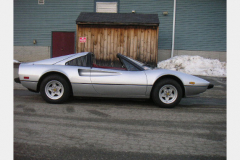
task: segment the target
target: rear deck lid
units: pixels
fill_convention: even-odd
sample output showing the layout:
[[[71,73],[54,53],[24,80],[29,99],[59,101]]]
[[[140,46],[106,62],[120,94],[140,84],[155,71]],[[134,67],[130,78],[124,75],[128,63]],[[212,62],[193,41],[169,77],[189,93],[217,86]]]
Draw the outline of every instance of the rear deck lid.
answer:
[[[58,57],[47,59],[34,62],[32,62],[34,66],[35,65],[52,65],[56,63],[69,58],[75,55],[76,54],[71,54],[69,55]]]

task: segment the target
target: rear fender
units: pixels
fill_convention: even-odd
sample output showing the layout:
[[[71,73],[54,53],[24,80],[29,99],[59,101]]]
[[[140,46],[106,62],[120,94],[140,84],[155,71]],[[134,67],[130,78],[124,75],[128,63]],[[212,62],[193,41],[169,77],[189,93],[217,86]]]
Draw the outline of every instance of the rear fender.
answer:
[[[72,86],[70,82],[70,81],[66,75],[60,72],[54,71],[50,71],[52,72],[48,72],[41,76],[38,82],[37,87],[37,91],[39,92],[40,91],[40,87],[42,82],[47,76],[51,75],[56,74],[60,76],[61,76],[66,79],[70,87],[71,91],[72,94]]]

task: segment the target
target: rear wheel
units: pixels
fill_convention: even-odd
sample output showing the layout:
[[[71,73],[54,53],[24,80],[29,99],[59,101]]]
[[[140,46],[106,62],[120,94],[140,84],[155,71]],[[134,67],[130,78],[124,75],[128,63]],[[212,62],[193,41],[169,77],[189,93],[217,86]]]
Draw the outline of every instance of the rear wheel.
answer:
[[[176,81],[172,79],[167,78],[161,80],[154,86],[152,94],[152,98],[153,100],[158,106],[166,108],[171,108],[176,106],[180,101],[182,97],[182,89],[179,83]]]
[[[49,103],[61,103],[66,102],[69,98],[71,94],[71,92],[70,87],[67,81],[64,77],[63,77],[59,75],[55,74],[53,75],[47,76],[42,82],[40,88],[40,92],[43,99]]]

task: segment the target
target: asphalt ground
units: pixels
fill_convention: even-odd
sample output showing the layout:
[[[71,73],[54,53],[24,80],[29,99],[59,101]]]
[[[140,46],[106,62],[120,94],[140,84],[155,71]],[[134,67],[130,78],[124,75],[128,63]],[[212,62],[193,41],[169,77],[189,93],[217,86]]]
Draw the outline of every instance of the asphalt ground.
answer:
[[[56,105],[47,103],[41,98],[40,94],[30,92],[19,84],[14,83],[14,159],[78,159],[83,160],[88,159],[92,160],[105,159],[127,159],[131,160],[152,159],[178,159],[183,160],[194,159],[226,159],[226,78],[212,77],[201,77],[216,85],[213,89],[209,90],[197,97],[182,99],[179,105],[172,109],[159,108],[151,100],[127,99],[97,98],[86,98],[76,97],[71,99],[68,103]],[[14,70],[14,78],[17,77],[17,66]]]

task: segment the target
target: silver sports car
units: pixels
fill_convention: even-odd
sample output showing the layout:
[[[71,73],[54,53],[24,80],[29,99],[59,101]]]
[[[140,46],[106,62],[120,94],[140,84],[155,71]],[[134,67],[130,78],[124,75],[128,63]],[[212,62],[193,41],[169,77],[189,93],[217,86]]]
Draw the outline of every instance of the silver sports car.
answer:
[[[62,103],[67,101],[72,96],[101,97],[137,98],[151,98],[159,107],[168,107],[168,108],[176,106],[180,101],[182,97],[186,97],[196,95],[205,91],[208,89],[213,88],[213,84],[211,84],[207,81],[198,77],[171,70],[161,69],[154,69],[142,63],[121,54],[117,54],[117,58],[119,59],[120,67],[112,67],[100,66],[96,64],[94,54],[89,52],[78,53],[54,58],[33,62],[20,64],[19,69],[19,78],[15,79],[15,82],[18,82],[31,91],[40,92],[43,99],[50,103]]]

